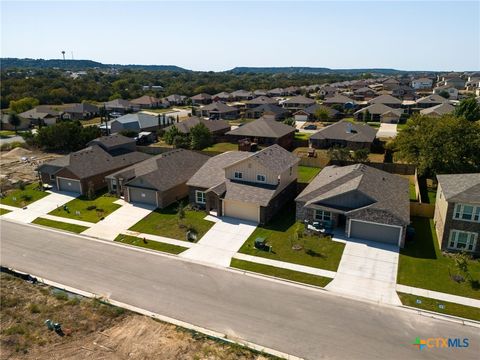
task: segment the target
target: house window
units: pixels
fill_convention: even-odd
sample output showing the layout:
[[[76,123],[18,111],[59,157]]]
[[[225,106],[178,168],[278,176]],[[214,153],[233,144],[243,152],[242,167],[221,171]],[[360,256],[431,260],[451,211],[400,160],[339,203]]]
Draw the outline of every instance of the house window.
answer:
[[[196,203],[203,204],[207,203],[206,202],[206,196],[205,192],[196,190],[195,195]]]
[[[266,182],[266,177],[265,175],[257,174],[257,181],[260,182]]]
[[[50,180],[55,180],[55,175],[51,174],[50,176]]]
[[[480,222],[480,206],[476,206],[460,204],[456,204],[455,206],[454,213],[454,219],[461,220],[477,222]]]
[[[237,172],[237,170],[234,174],[234,178],[237,179],[242,179],[243,177],[243,173],[241,172]]]
[[[331,212],[324,211],[320,210],[315,210],[314,219],[318,221],[330,221],[331,219]]]
[[[474,251],[476,246],[477,238],[477,233],[461,231],[457,230],[452,230],[450,233],[450,237],[448,247],[451,249],[469,251]]]

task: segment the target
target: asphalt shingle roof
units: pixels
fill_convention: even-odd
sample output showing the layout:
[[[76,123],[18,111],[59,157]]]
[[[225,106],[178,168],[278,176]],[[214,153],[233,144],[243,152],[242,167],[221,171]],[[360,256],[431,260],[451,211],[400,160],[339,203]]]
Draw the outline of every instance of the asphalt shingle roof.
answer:
[[[442,115],[452,113],[455,109],[455,107],[447,103],[443,103],[435,106],[420,110],[420,114],[424,115],[428,115],[433,113],[438,115]]]
[[[204,106],[199,110],[206,111],[215,111],[221,113],[227,113],[239,110],[235,107],[229,106],[222,102],[214,102],[212,103]]]
[[[295,96],[285,101],[284,104],[315,104],[315,100],[308,98],[304,96]]]
[[[290,133],[295,132],[295,129],[291,126],[278,122],[273,119],[267,118],[260,118],[228,132],[227,131],[227,135],[243,136],[250,137],[280,138]]]
[[[171,128],[175,127],[181,132],[186,134],[190,133],[191,128],[199,124],[199,123],[203,123],[210,131],[210,132],[214,132],[222,130],[228,131],[231,127],[227,121],[221,120],[207,120],[194,116],[177,123],[176,123],[164,129],[167,131]]]
[[[469,204],[480,204],[480,173],[470,173],[468,174],[451,174],[437,175],[437,179],[441,187],[446,200],[450,202],[461,202]]]
[[[371,104],[396,104],[400,105],[402,102],[401,100],[397,98],[390,95],[381,95],[369,100],[370,105]]]
[[[330,125],[320,130],[309,138],[318,140],[323,139],[327,139],[344,140],[352,142],[370,143],[374,141],[377,131],[376,129],[366,124],[353,123],[346,121],[341,121]]]

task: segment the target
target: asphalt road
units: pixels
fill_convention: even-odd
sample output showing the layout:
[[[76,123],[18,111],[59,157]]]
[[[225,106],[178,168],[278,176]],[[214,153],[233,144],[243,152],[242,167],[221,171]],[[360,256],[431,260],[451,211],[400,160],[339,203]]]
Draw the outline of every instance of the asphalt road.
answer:
[[[472,359],[477,359],[480,352],[480,329],[444,321],[432,319],[391,307],[386,307],[339,297],[320,291],[295,287],[283,284],[154,254],[136,251],[104,242],[93,241],[72,235],[53,232],[49,230],[1,221],[1,264],[60,283],[100,295],[154,312],[308,359]],[[416,337],[426,338],[436,337],[470,338],[469,348],[419,350],[412,344]]]

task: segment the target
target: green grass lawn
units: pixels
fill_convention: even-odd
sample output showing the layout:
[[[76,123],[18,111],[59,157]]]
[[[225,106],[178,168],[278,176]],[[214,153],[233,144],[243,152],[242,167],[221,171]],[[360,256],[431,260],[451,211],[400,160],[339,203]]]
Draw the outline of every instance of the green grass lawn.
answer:
[[[0,208],[0,216],[8,213],[12,211],[6,209]]]
[[[238,149],[238,144],[230,143],[218,143],[204,149],[204,151],[226,152],[229,151],[237,151]]]
[[[175,203],[164,209],[157,209],[138,222],[129,229],[136,232],[152,234],[180,240],[186,241],[186,232],[188,227],[193,227],[197,232],[197,239],[199,240],[215,223],[203,219],[206,215],[204,211],[185,210],[185,217],[183,220],[184,227],[180,227],[178,223],[177,210],[178,204]]]
[[[40,217],[35,219],[32,223],[45,226],[59,229],[76,233],[80,233],[88,229],[87,227],[74,224],[66,223],[43,218],[41,218]]]
[[[295,210],[293,205],[289,205],[276,215],[273,221],[264,227],[258,227],[247,240],[241,248],[239,252],[246,254],[282,261],[329,270],[336,271],[344,249],[345,244],[332,241],[329,237],[321,238],[317,236],[304,236],[295,243],[302,246],[303,250],[293,250],[292,245],[295,228],[297,227],[303,231],[304,224],[295,221]],[[267,243],[272,246],[272,252],[267,252],[254,248],[254,242],[257,237],[266,238]]]
[[[146,240],[146,243],[140,238],[132,236],[119,234],[114,241],[135,246],[146,248],[158,251],[170,253],[174,254],[178,254],[188,249],[188,248],[155,241],[150,240]]]
[[[68,211],[62,206],[48,213],[52,215],[84,221],[95,223],[101,220],[102,217],[106,217],[121,206],[113,203],[118,200],[118,198],[104,194],[99,194],[92,200],[88,200],[86,196],[81,196],[65,204],[68,210]],[[96,207],[89,210],[88,207]],[[75,213],[79,211],[79,216]]]
[[[7,138],[11,136],[14,136],[15,135],[15,131],[9,130],[0,130],[0,138]]]
[[[436,200],[436,193],[437,193],[436,189],[430,188],[428,188],[427,191],[427,195],[428,203],[431,204],[435,204]]]
[[[410,201],[418,201],[417,198],[415,186],[415,184],[411,182],[409,183],[409,187]]]
[[[480,310],[479,308],[462,305],[454,303],[447,302],[434,299],[422,297],[410,294],[398,293],[403,305],[414,307],[421,309],[432,311],[436,312],[475,320],[480,321]],[[421,301],[421,304],[417,303],[417,299]],[[438,306],[443,304],[443,309]]]
[[[405,123],[401,123],[403,124],[397,124],[397,131],[400,131],[406,128],[407,124]]]
[[[473,282],[467,281],[460,283],[453,281],[450,277],[450,273],[457,274],[453,257],[443,255],[439,249],[436,235],[433,220],[428,218],[412,217],[413,225],[415,229],[415,240],[411,243],[407,243],[404,249],[401,249],[400,254],[397,281],[400,284],[462,296],[478,299],[480,299],[480,287],[478,283],[480,280],[480,262],[478,259],[469,261],[469,271],[473,278]]]
[[[306,133],[296,132],[295,135],[295,140],[308,140],[312,134],[310,133]]]
[[[308,284],[321,287],[325,287],[332,279],[291,270],[279,268],[267,265],[236,259],[232,259],[230,265],[231,267],[246,270],[289,280]]]
[[[302,166],[298,166],[298,182],[303,183],[309,183],[321,170],[321,168],[313,167]]]
[[[23,207],[28,205],[50,194],[49,193],[41,190],[39,190],[39,183],[33,183],[25,186],[25,190],[17,189],[8,192],[5,198],[0,199],[0,203],[7,205],[18,207]]]

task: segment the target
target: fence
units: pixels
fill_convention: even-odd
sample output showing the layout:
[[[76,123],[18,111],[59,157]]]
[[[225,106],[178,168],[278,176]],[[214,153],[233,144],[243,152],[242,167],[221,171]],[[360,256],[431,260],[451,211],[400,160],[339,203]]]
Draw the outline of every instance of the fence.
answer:
[[[429,218],[433,218],[434,217],[435,205],[416,202],[410,202],[410,215],[413,216]]]
[[[381,170],[394,174],[405,175],[415,175],[415,166],[410,164],[390,163],[369,162],[364,164],[375,168]],[[345,161],[339,161],[334,160],[330,161],[330,165],[338,165],[343,166],[356,164],[355,162]]]
[[[137,151],[152,155],[156,155],[161,154],[165,152],[173,150],[173,148],[166,147],[146,146],[137,146]]]
[[[299,165],[303,166],[312,167],[318,167],[322,168],[328,165],[329,160],[318,157],[300,157],[300,161]]]

